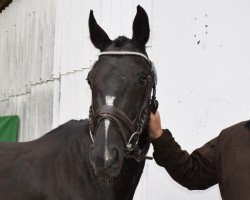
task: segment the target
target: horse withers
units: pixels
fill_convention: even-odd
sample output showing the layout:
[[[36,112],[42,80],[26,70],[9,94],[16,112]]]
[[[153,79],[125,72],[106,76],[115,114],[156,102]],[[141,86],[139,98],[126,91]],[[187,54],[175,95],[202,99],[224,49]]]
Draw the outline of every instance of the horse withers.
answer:
[[[0,143],[0,200],[97,200],[101,199],[118,200],[127,200],[132,199],[144,167],[146,156],[150,143],[147,128],[149,113],[157,109],[157,102],[155,98],[155,91],[156,77],[154,68],[147,56],[145,46],[149,38],[149,24],[147,15],[143,8],[138,5],[136,16],[133,23],[133,35],[132,39],[121,36],[112,41],[101,27],[97,23],[91,10],[89,20],[90,37],[92,42],[101,52],[97,61],[88,75],[87,80],[92,91],[92,103],[90,107],[89,120],[72,120],[60,126],[36,140],[30,142],[13,144],[7,143]]]

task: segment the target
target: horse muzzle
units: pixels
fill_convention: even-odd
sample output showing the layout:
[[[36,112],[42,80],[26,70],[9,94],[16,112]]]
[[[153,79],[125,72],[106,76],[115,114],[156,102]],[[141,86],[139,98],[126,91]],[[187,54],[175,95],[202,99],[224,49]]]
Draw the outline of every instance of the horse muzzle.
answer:
[[[114,147],[110,149],[99,150],[101,149],[99,148],[95,148],[93,144],[90,149],[89,158],[90,158],[90,162],[94,170],[96,176],[103,177],[114,177],[118,175],[120,171],[121,167],[121,159],[122,159],[118,149]]]

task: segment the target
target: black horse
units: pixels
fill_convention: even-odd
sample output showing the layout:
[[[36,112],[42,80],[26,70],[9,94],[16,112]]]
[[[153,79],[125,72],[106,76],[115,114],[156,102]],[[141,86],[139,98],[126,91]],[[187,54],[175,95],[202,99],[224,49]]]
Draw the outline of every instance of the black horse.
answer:
[[[13,144],[7,143],[0,143],[0,200],[91,200],[106,199],[113,200],[132,199],[144,167],[146,155],[150,142],[147,131],[147,123],[150,112],[156,110],[157,104],[155,97],[155,75],[153,67],[146,54],[145,45],[149,37],[149,24],[146,12],[138,5],[136,16],[133,23],[133,38],[129,39],[123,36],[111,41],[107,35],[96,22],[92,11],[90,12],[89,25],[91,41],[102,52],[89,74],[87,79],[92,91],[92,104],[90,108],[90,120],[71,120],[48,133],[39,139],[30,142]]]

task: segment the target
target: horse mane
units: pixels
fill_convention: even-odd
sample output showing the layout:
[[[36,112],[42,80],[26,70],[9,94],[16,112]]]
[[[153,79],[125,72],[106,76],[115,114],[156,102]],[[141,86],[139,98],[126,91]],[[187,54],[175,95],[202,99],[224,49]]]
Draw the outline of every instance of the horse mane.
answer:
[[[250,120],[245,123],[245,127],[249,130],[250,130]]]

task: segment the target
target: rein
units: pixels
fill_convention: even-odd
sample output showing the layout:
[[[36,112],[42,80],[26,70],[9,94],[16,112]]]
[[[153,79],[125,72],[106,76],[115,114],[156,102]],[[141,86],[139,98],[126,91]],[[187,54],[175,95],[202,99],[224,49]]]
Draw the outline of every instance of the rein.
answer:
[[[92,142],[94,142],[94,137],[93,133],[100,122],[104,119],[108,119],[112,121],[116,125],[117,129],[121,134],[123,140],[125,152],[124,155],[127,158],[132,158],[139,162],[145,159],[152,159],[151,157],[147,157],[146,155],[149,148],[149,145],[142,149],[138,145],[139,139],[145,125],[148,119],[151,112],[156,113],[158,106],[158,102],[156,99],[156,79],[154,70],[154,66],[147,56],[143,54],[138,52],[120,51],[109,51],[105,52],[101,52],[98,57],[105,55],[110,55],[133,56],[139,56],[145,59],[149,65],[150,69],[147,75],[147,88],[144,96],[144,100],[141,106],[139,111],[134,120],[132,120],[121,110],[114,106],[104,105],[100,108],[96,110],[93,109],[93,105],[90,106],[89,117],[89,132]],[[124,127],[129,131],[130,135],[128,141],[124,131]],[[148,137],[148,141],[150,141],[149,136]]]

